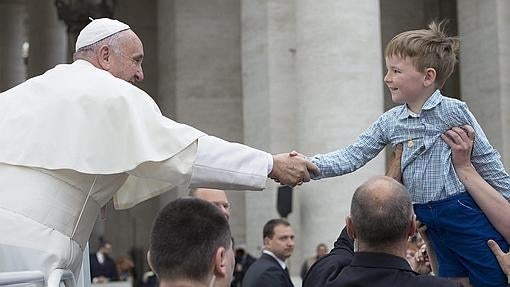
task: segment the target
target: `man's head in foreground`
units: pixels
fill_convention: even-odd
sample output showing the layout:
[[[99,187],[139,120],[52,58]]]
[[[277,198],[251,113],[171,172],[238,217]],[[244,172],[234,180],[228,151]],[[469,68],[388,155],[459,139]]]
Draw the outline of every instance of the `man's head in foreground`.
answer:
[[[217,208],[208,202],[195,198],[182,198],[172,202],[160,211],[152,227],[148,257],[149,265],[158,276],[162,286],[175,286],[179,284],[188,284],[192,286],[229,286],[232,280],[234,264],[234,253],[232,247],[231,234],[227,220]]]
[[[378,176],[370,179],[357,188],[353,196],[351,204],[351,212],[347,219],[347,229],[350,237],[357,240],[359,244],[359,251],[392,251],[403,243],[404,248],[408,237],[414,234],[416,230],[415,217],[412,206],[411,196],[404,186],[392,178],[384,176]]]

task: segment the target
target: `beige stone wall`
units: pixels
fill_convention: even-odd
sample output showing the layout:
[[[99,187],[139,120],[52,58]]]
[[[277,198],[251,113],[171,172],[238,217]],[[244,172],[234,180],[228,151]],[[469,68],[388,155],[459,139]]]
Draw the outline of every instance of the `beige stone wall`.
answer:
[[[296,66],[298,97],[300,103],[298,125],[298,138],[299,148],[306,154],[326,153],[348,145],[383,112],[383,88],[382,81],[380,23],[379,1],[320,1],[298,1],[297,18],[297,62]],[[321,180],[303,186],[299,193],[301,208],[301,249],[304,256],[309,256],[319,242],[326,242],[330,247],[338,235],[349,209],[352,192],[368,176],[384,173],[384,153],[357,172],[339,177]]]
[[[491,0],[483,2],[469,0],[458,2],[459,33],[462,39],[461,58],[461,88],[463,97],[484,130],[492,145],[502,154],[506,167],[510,167],[510,141],[508,135],[510,120],[509,92],[510,64],[509,44],[510,30],[510,5],[508,1]]]
[[[30,48],[27,66],[27,77],[31,77],[39,75],[58,64],[67,63],[67,35],[65,23],[58,19],[56,7],[53,0],[42,0],[38,1],[26,1],[28,24],[28,37],[30,41]]]

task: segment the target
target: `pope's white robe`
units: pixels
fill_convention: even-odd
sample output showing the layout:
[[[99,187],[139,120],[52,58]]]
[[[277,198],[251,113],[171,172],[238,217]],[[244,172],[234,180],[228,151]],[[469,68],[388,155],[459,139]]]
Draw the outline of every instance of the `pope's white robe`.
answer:
[[[0,272],[31,270],[40,270],[47,274],[55,268],[71,269],[77,278],[83,251],[101,207],[113,197],[115,208],[127,208],[178,186],[260,190],[264,188],[267,175],[272,167],[272,157],[268,153],[206,135],[191,127],[177,123],[161,115],[158,107],[146,93],[130,84],[94,67],[86,61],[79,60],[70,65],[59,65],[43,74],[0,94]]]

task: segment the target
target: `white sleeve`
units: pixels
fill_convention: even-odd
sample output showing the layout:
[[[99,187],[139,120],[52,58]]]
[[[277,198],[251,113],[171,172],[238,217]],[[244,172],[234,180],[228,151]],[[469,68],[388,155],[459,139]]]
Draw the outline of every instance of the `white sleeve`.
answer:
[[[273,160],[271,154],[240,144],[228,142],[213,136],[203,136],[186,148],[171,158],[160,162],[145,162],[129,172],[130,175],[143,178],[147,178],[170,183],[174,186],[181,185],[191,188],[202,187],[232,190],[259,190],[264,189],[268,174],[272,169]]]
[[[198,149],[196,158],[193,166],[190,184],[190,188],[205,187],[232,190],[261,190],[265,188],[268,173],[271,171],[273,162],[271,154],[240,144],[228,142],[213,136],[205,136],[198,139]]]
[[[190,180],[193,163],[195,160],[197,152],[197,141],[194,142],[173,156],[165,160],[157,162],[152,161],[148,161],[141,164],[134,169],[128,172],[130,175],[141,178],[150,179],[158,181],[170,183],[174,186],[182,185],[187,186]]]
[[[123,184],[119,188],[114,196],[114,205],[116,209],[124,209],[132,207],[141,202],[166,192],[178,186],[188,186],[191,178],[192,167],[196,157],[198,140],[195,141],[173,156],[163,161],[155,162],[148,161],[141,164],[134,169],[127,172],[129,175]]]

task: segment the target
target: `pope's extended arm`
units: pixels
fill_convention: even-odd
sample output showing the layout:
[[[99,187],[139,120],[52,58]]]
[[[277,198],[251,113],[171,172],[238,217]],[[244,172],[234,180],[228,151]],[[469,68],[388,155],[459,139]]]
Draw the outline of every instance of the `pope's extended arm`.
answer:
[[[482,178],[471,163],[471,152],[475,135],[474,130],[468,125],[461,127],[455,127],[445,133],[442,137],[445,142],[452,148],[452,161],[460,181],[463,183],[467,190],[485,214],[493,225],[503,236],[507,242],[510,242],[510,207],[510,203],[495,189]]]
[[[310,180],[309,172],[318,172],[317,167],[308,161],[298,157],[292,157],[285,154],[274,155],[240,144],[228,142],[213,136],[203,136],[180,152],[166,160],[158,162],[145,162],[129,173],[138,177],[146,177],[173,184],[174,186],[179,185],[189,186],[190,188],[203,187],[233,190],[260,190],[266,187],[266,180],[268,176],[286,185],[294,186],[300,182],[305,182]]]
[[[144,162],[129,173],[137,177],[155,179],[159,181],[170,183],[174,186],[180,185],[191,188],[202,187],[232,190],[261,190],[265,187],[268,174],[272,168],[272,156],[268,153],[240,144],[228,142],[213,136],[202,136],[187,147],[168,159],[157,162]]]

